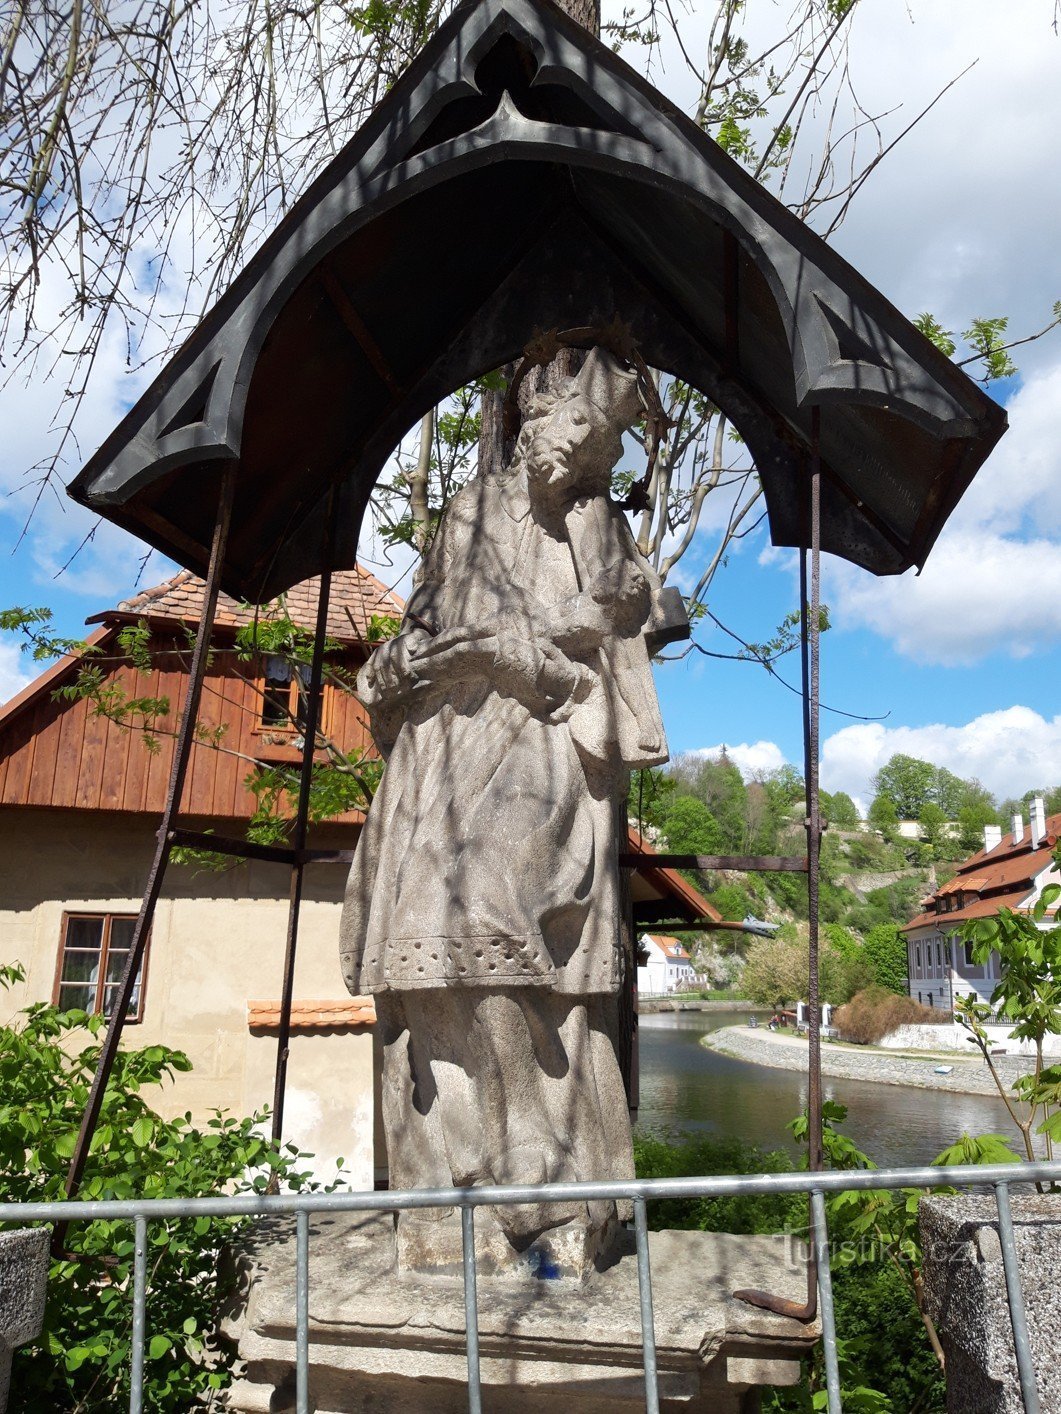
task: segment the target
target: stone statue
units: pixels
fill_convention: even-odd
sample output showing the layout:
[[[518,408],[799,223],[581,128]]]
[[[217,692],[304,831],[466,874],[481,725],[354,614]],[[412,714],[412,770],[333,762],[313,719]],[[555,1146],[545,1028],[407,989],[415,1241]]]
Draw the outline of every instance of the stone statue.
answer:
[[[349,878],[341,924],[341,959],[350,991],[374,993],[383,1051],[383,1113],[392,1188],[632,1177],[631,1129],[616,1047],[616,999],[624,963],[617,851],[624,839],[629,770],[668,759],[650,665],[649,635],[662,614],[660,580],[637,551],[624,517],[609,495],[610,476],[638,407],[635,375],[597,348],[560,393],[535,399],[524,421],[511,462],[499,475],[476,477],[453,499],[425,560],[398,637],[378,647],[359,674],[358,687],[387,766],[361,836]],[[510,1206],[478,1213],[477,1240],[487,1270],[533,1247],[565,1270],[582,1270],[611,1235],[614,1204]],[[398,1256],[403,1265],[442,1269],[459,1262],[459,1228],[428,1212],[402,1215]]]

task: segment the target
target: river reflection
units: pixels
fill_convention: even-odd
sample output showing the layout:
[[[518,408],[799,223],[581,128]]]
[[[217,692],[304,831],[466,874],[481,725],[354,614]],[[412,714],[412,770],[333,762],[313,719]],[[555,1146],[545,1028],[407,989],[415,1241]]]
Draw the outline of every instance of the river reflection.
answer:
[[[762,1067],[721,1055],[699,1044],[701,1035],[724,1026],[747,1023],[747,1014],[734,1012],[696,1013],[647,1014],[640,1018],[640,1091],[639,1132],[666,1139],[682,1131],[734,1137],[768,1148],[796,1149],[785,1126],[806,1104],[806,1076],[800,1072]],[[823,1077],[823,1095],[850,1108],[845,1131],[880,1167],[927,1163],[964,1132],[1010,1134],[1012,1126],[1000,1099],[832,1078]]]

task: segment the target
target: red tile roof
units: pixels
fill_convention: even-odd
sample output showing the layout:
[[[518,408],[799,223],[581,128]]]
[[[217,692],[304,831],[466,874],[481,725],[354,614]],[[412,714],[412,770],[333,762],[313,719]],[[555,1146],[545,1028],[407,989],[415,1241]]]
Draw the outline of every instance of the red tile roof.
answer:
[[[990,877],[982,874],[974,875],[958,874],[938,889],[935,896],[941,896],[962,891],[980,892],[990,886]]]
[[[903,926],[903,931],[939,924],[959,923],[970,919],[995,916],[1002,907],[1014,909],[1030,894],[1035,878],[1053,866],[1053,850],[1061,833],[1061,813],[1046,819],[1046,835],[1037,848],[1032,848],[1030,827],[1025,828],[1020,839],[1015,842],[1012,833],[1004,836],[1000,844],[990,851],[981,849],[961,863],[956,874],[927,899],[921,901],[923,912]],[[938,899],[965,892],[981,895],[961,908],[937,913],[932,905]]]
[[[366,637],[372,616],[401,616],[404,606],[402,599],[361,566],[351,570],[338,571],[333,575],[328,617],[328,633],[338,640],[358,640]],[[121,618],[132,617],[192,623],[198,622],[204,591],[204,581],[187,570],[181,570],[172,579],[120,602],[115,609],[96,616],[88,622],[108,622]],[[319,593],[319,576],[293,586],[282,598],[291,618],[302,627],[312,630],[315,624]],[[252,623],[257,610],[222,593],[219,599],[215,622],[222,627],[237,627]]]
[[[1012,855],[1031,852],[1031,838],[1029,825],[1025,824],[1021,839],[1015,842],[1012,832],[1003,836],[1000,844],[989,851],[982,849],[969,857],[959,867],[959,872],[971,872],[979,870],[979,866],[989,863],[993,865],[1002,859]],[[1061,813],[1046,818],[1046,837],[1043,844],[1052,850],[1061,834]]]
[[[293,1002],[291,1012],[291,1031],[297,1031],[343,1028],[358,1025],[372,1025],[376,1019],[375,1005],[372,996],[352,996],[342,1000],[313,1000]],[[248,1001],[248,1028],[252,1030],[274,1030],[279,1027],[281,1002],[277,1001]]]
[[[664,898],[675,900],[691,921],[697,919],[708,919],[719,925],[724,921],[718,910],[676,870],[652,865],[647,860],[645,866],[638,865],[637,873],[651,889]],[[650,857],[657,853],[653,846],[641,836],[633,825],[628,825],[629,850],[633,853],[642,853]]]
[[[1004,907],[1017,911],[1018,904],[1029,894],[1029,886],[1023,885],[1015,889],[977,899],[962,908],[937,914],[933,909],[923,912],[901,927],[900,931],[908,931],[921,927],[955,923],[983,917],[993,917]]]
[[[650,934],[646,936],[657,944],[664,953],[668,960],[676,962],[691,962],[691,958],[679,940],[673,937]]]

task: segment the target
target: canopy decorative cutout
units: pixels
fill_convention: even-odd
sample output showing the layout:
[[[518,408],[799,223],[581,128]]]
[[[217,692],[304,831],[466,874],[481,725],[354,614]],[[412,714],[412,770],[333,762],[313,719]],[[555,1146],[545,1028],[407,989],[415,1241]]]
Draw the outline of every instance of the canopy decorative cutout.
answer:
[[[515,357],[541,329],[626,322],[647,361],[698,386],[725,410],[749,444],[761,475],[775,544],[806,544],[806,488],[815,408],[819,409],[823,548],[883,575],[922,564],[947,517],[1006,426],[1005,413],[846,263],[631,69],[546,0],[474,0],[455,11],[342,153],[322,173],[68,489],[71,495],[198,572],[206,567],[223,463],[238,462],[235,506],[221,584],[229,593],[260,602],[320,571],[331,490],[338,524],[333,567],[353,568],[363,512],[380,469],[401,436],[448,391]]]

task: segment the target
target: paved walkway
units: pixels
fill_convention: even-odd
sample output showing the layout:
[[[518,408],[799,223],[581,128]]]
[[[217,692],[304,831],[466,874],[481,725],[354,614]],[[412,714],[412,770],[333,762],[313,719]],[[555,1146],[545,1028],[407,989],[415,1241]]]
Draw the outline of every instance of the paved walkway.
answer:
[[[868,1048],[852,1048],[822,1041],[822,1072],[825,1076],[970,1094],[997,1095],[997,1089],[979,1053],[968,1057],[959,1054],[894,1052]],[[808,1041],[791,1033],[769,1031],[763,1027],[753,1029],[746,1026],[725,1027],[701,1037],[701,1044],[743,1061],[779,1069],[806,1068]],[[998,1057],[995,1062],[1004,1081],[1010,1084],[1017,1076],[1032,1070],[1032,1060],[1022,1057]],[[949,1074],[936,1074],[936,1065],[952,1066]]]

